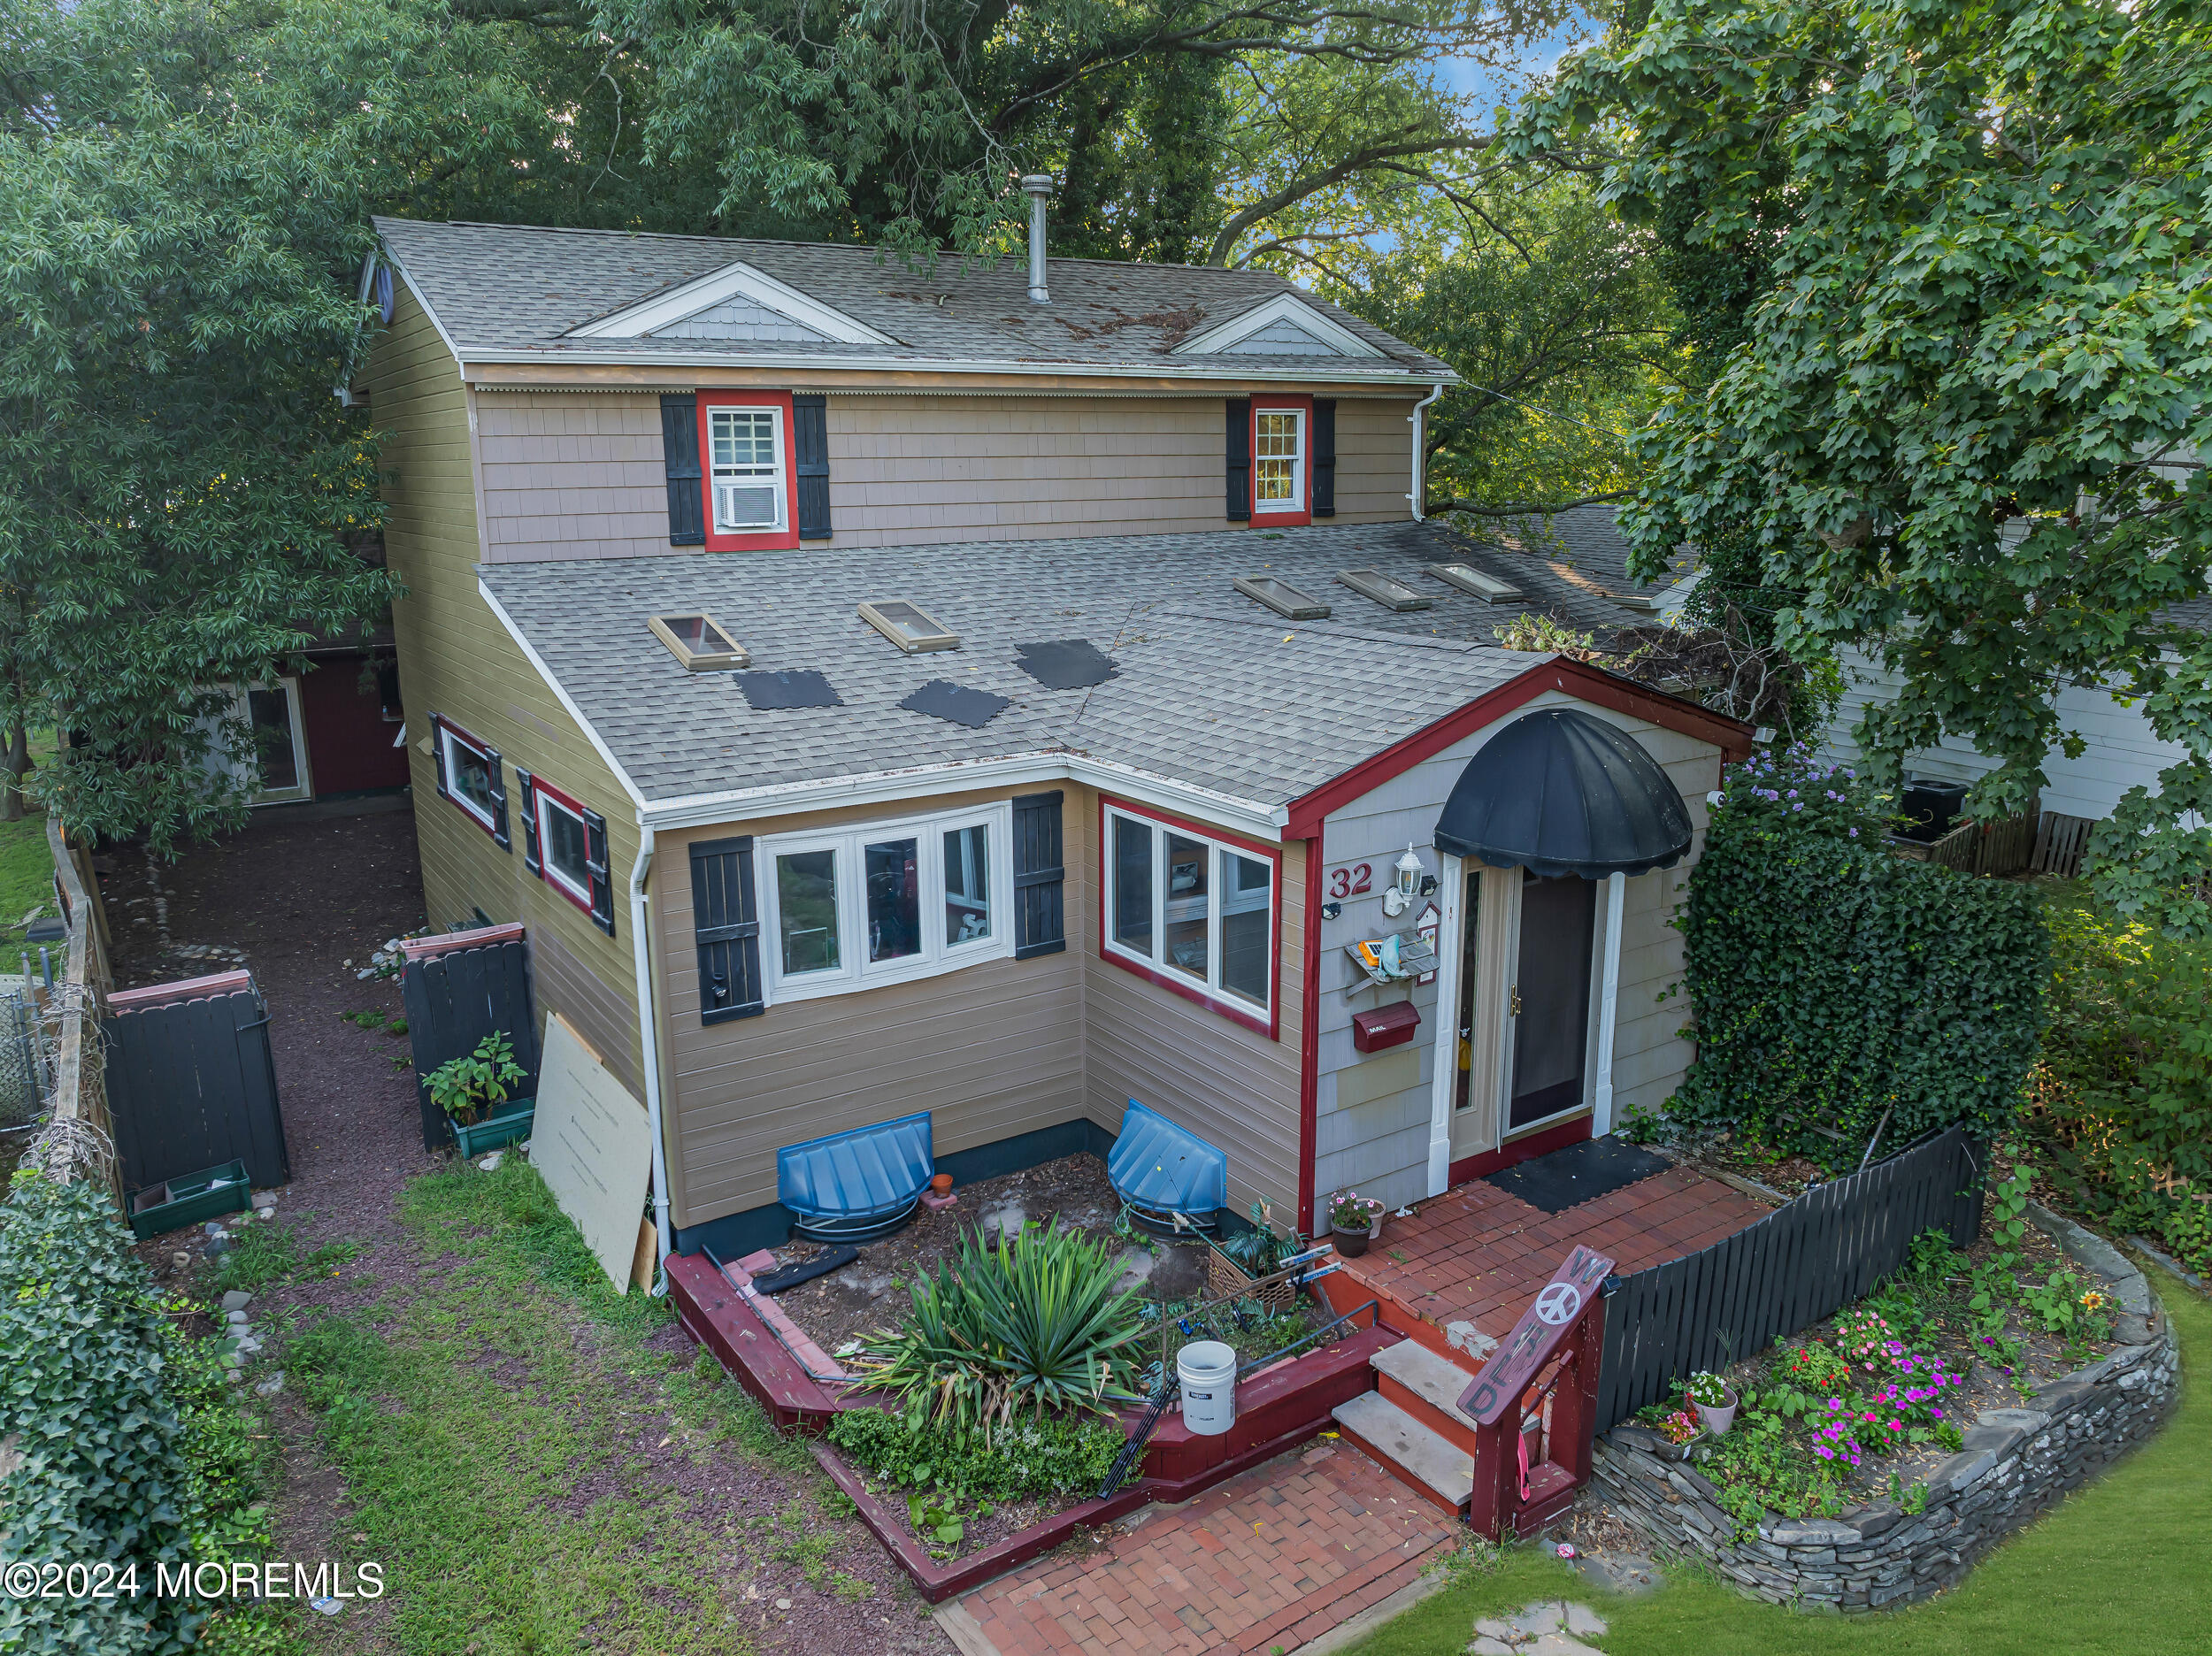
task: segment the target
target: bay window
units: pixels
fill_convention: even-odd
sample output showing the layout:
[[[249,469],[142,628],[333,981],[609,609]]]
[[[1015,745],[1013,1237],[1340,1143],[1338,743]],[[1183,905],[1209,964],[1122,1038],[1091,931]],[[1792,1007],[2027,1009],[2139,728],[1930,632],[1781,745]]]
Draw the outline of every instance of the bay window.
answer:
[[[1002,804],[923,818],[762,839],[756,853],[764,870],[764,916],[774,1000],[801,999],[930,976],[976,962],[1010,957],[1015,946],[1010,918],[1010,808]]]
[[[1187,824],[1162,821],[1110,804],[1104,811],[1105,957],[1237,1018],[1272,1031],[1278,860],[1271,852],[1211,837]]]

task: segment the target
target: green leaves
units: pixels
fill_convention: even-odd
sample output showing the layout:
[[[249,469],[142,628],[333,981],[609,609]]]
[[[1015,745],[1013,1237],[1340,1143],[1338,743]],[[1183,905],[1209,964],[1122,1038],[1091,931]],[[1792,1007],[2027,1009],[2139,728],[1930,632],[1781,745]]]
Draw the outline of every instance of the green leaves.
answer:
[[[2212,433],[2204,342],[2212,335],[2212,224],[2201,182],[2212,157],[2212,23],[2192,0],[2003,0],[1964,9],[1910,0],[1660,0],[1633,26],[1564,67],[1554,92],[1525,110],[1509,141],[1518,152],[1602,164],[1604,196],[1714,264],[1716,373],[1669,402],[1635,443],[1648,478],[1622,524],[1653,571],[1678,547],[1751,525],[1770,584],[1793,595],[1775,620],[1778,637],[1811,653],[1855,643],[1903,680],[1896,701],[1870,709],[1859,736],[1885,766],[1954,734],[2003,762],[1977,789],[1971,809],[1993,816],[2024,807],[2062,730],[2052,694],[2062,683],[2103,684],[2141,702],[2155,732],[2184,754],[2093,845],[2101,892],[2124,911],[2212,928],[2212,909],[2172,894],[2212,867],[2212,835],[2178,824],[2212,801],[2212,640],[2172,609],[2205,594],[2212,565],[2212,487],[2198,460]]]
[[[511,1038],[503,1030],[484,1036],[472,1053],[446,1061],[423,1079],[433,1101],[450,1116],[458,1118],[508,1100],[511,1087],[527,1078],[527,1071],[514,1060]]]

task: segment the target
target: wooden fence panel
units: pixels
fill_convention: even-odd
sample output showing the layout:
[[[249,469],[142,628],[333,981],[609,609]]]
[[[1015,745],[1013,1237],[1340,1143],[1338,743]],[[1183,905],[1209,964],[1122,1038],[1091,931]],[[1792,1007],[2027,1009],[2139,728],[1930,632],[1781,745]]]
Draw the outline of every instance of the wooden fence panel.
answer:
[[[244,1162],[253,1185],[265,1188],[288,1182],[288,1157],[276,1088],[265,1004],[250,980],[239,974],[221,981],[239,985],[219,993],[164,1001],[147,1000],[166,985],[131,993],[138,1004],[118,1003],[99,1030],[104,1042],[107,1096],[122,1185],[127,1192],[237,1160]]]
[[[1610,1283],[1596,1418],[1601,1431],[1664,1396],[1673,1380],[1755,1354],[1859,1299],[1908,1262],[1913,1240],[1929,1229],[1943,1229],[1961,1248],[1973,1241],[1981,1222],[1983,1153],[1960,1129],[1952,1128],[1909,1146],[1881,1163],[1818,1187],[1709,1248]]]
[[[472,1053],[487,1034],[504,1031],[511,1041],[517,1062],[529,1073],[512,1096],[534,1097],[540,1061],[526,942],[518,936],[500,941],[405,961],[402,986],[418,1085],[419,1103],[425,1146],[434,1151],[452,1144],[449,1121],[430,1097],[426,1077],[448,1060]]]

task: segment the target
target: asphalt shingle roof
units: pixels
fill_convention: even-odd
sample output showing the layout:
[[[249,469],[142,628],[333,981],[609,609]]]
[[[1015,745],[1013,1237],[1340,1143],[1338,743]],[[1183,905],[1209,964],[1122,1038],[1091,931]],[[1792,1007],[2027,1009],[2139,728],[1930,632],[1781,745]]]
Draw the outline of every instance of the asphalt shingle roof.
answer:
[[[1539,563],[1479,548],[1438,524],[1382,525],[656,557],[483,565],[481,579],[650,801],[1053,751],[1072,751],[1256,804],[1283,805],[1548,657],[1498,648],[1494,630],[1535,608],[1585,630],[1611,629],[1629,618],[1618,607],[1556,579]],[[649,614],[702,610],[713,614],[749,651],[755,670],[820,670],[843,699],[841,707],[755,710],[726,673],[687,674],[646,628]],[[1018,644],[1084,637],[1116,660],[1118,676],[1087,687],[1054,691],[1016,666]],[[908,598],[962,637],[960,650],[906,656],[856,614],[861,601]],[[941,678],[1008,699],[1004,712],[973,730],[897,706],[924,684]],[[1420,572],[1421,564],[1462,557],[1519,580],[1533,602],[1489,605]],[[1234,575],[1270,572],[1334,606],[1327,621],[1289,622],[1232,589]],[[1430,610],[1390,612],[1334,581],[1337,570],[1373,565],[1438,598]]]
[[[1165,353],[1194,331],[1229,320],[1282,294],[1294,295],[1385,353],[1381,357],[1200,356],[1174,363],[1294,366],[1319,377],[1450,378],[1448,366],[1268,272],[1075,259],[1048,260],[1049,306],[1029,302],[1025,259],[969,260],[945,255],[926,272],[869,246],[772,242],[376,218],[376,229],[465,356],[471,351],[542,352],[549,359],[580,354],[665,355],[673,362],[793,356],[851,359],[856,364],[942,361],[1142,366],[1153,373],[1172,365]],[[675,338],[567,339],[568,332],[740,261],[892,337],[896,345]]]

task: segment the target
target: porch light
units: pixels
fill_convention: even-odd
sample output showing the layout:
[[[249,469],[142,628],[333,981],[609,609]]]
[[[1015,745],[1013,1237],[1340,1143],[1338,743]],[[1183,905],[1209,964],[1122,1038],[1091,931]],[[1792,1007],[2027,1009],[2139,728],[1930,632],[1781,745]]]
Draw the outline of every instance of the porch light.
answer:
[[[1396,863],[1394,885],[1384,895],[1383,905],[1386,914],[1394,917],[1402,913],[1419,893],[1425,870],[1425,866],[1409,844],[1405,854]]]

